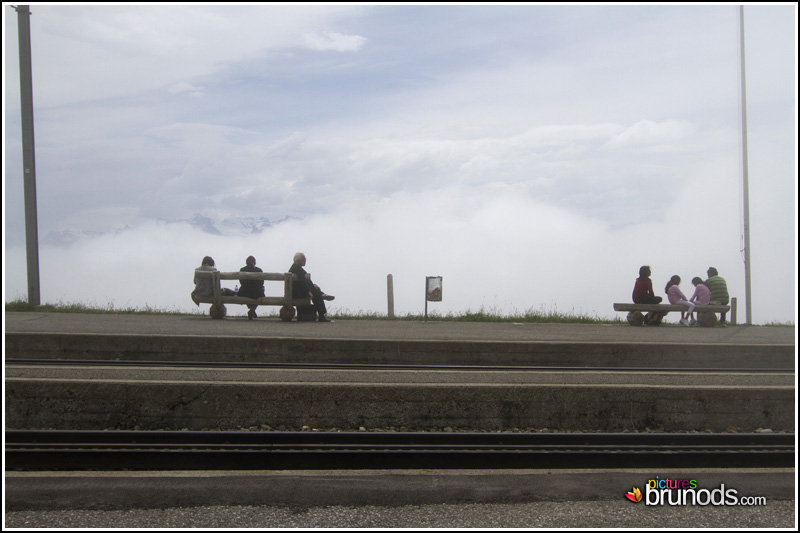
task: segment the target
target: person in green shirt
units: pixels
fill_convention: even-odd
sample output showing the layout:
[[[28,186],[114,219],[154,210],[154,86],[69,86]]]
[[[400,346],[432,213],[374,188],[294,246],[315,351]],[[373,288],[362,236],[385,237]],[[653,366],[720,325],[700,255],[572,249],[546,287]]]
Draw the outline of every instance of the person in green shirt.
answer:
[[[719,276],[717,269],[713,267],[710,267],[707,272],[708,278],[705,283],[709,288],[711,292],[711,302],[712,304],[716,302],[723,305],[727,305],[730,300],[725,279]],[[720,323],[725,326],[726,320],[726,314],[724,311],[721,315]]]

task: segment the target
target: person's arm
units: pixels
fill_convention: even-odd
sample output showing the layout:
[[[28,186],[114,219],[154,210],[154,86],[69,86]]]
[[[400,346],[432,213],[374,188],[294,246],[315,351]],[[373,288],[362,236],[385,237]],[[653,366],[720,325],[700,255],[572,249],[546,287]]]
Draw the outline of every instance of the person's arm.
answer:
[[[314,297],[306,279],[306,272],[302,267],[295,263],[290,269],[290,271],[297,276],[299,285],[304,291],[308,293],[310,299]]]
[[[648,278],[646,281],[647,291],[647,295],[653,297],[655,297],[655,295],[652,284],[652,281]]]

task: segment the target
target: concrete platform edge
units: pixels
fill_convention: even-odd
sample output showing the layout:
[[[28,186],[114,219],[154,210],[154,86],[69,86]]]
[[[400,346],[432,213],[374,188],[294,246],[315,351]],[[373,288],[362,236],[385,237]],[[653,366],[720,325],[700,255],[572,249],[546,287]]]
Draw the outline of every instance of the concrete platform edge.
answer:
[[[374,505],[381,506],[481,503],[523,503],[541,501],[585,501],[618,500],[620,506],[635,505],[624,498],[636,486],[644,493],[650,479],[695,479],[699,489],[736,489],[738,497],[761,496],[768,501],[794,499],[796,478],[794,469],[739,470],[711,469],[656,472],[640,470],[588,470],[388,471],[255,471],[233,472],[216,471],[172,472],[5,472],[5,510],[63,510],[67,509],[110,510],[208,506],[212,505],[301,507]]]

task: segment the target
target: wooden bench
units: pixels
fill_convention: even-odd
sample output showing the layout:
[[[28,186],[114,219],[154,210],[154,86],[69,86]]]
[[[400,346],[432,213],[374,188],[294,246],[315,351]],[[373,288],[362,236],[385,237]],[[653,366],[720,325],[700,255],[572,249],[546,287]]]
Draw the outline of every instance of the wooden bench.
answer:
[[[307,298],[292,298],[292,283],[297,280],[297,276],[292,273],[238,272],[195,271],[195,275],[211,277],[214,293],[213,297],[199,297],[193,294],[192,298],[195,303],[207,303],[212,304],[209,313],[213,319],[221,319],[226,315],[227,311],[224,304],[232,304],[270,306],[281,306],[279,313],[281,320],[288,322],[295,316],[295,307],[311,306],[311,300]],[[282,281],[284,285],[283,296],[252,298],[237,296],[223,296],[220,284],[221,280],[249,280]]]
[[[614,311],[629,312],[627,319],[629,324],[640,326],[643,324],[643,312],[661,313],[665,314],[669,312],[688,312],[688,307],[676,304],[645,304],[623,303],[613,303]],[[693,312],[698,313],[698,325],[705,326],[712,326],[716,325],[716,313],[727,313],[732,308],[728,305],[720,305],[696,305]]]

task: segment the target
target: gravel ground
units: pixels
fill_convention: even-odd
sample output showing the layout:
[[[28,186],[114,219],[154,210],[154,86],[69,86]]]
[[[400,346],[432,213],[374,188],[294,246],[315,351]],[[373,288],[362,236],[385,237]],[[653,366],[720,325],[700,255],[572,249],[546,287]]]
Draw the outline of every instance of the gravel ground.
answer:
[[[621,528],[797,528],[795,500],[767,502],[763,507],[713,507],[709,506],[665,507],[648,506],[620,501],[586,502],[541,502],[522,504],[427,505],[395,507],[345,507],[337,506],[313,508],[261,507],[210,507],[115,511],[33,511],[6,512],[5,528],[352,528]]]

